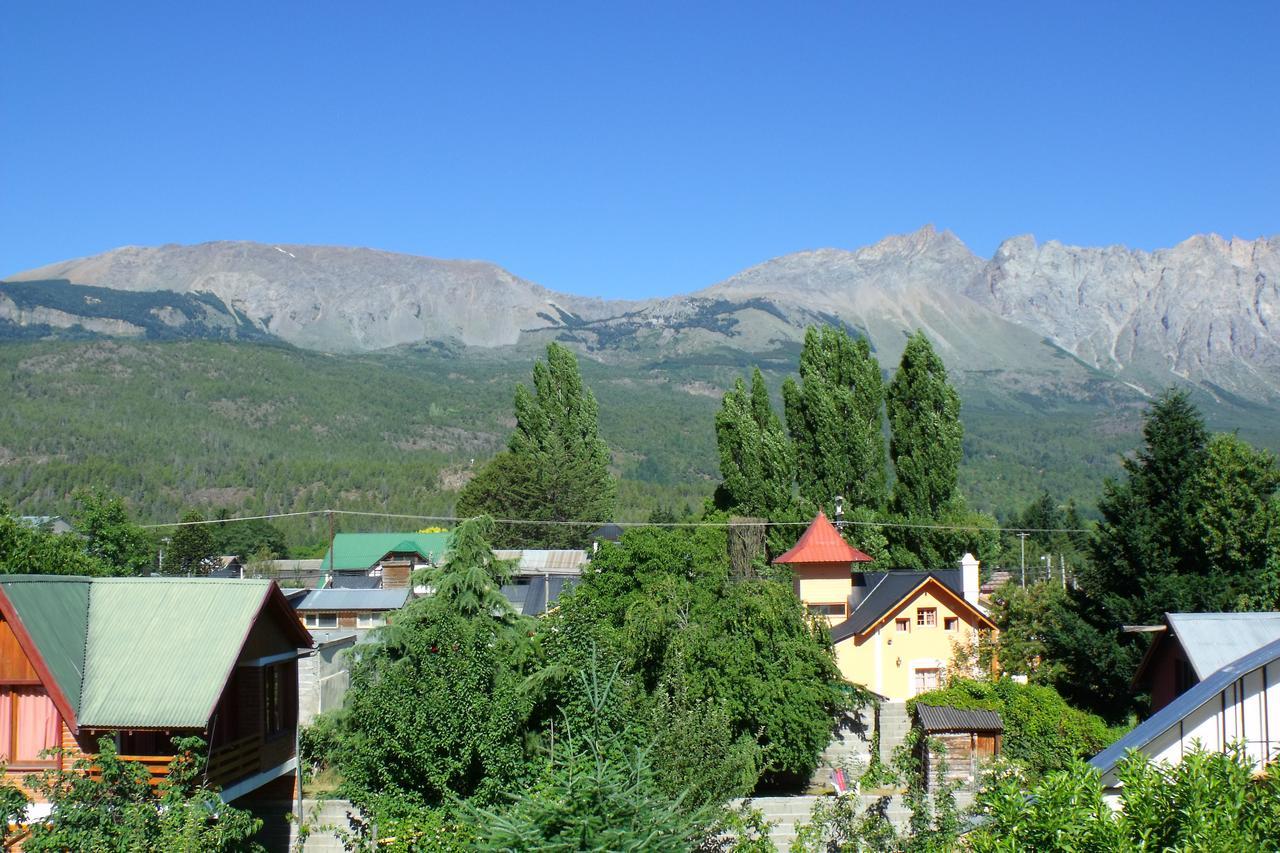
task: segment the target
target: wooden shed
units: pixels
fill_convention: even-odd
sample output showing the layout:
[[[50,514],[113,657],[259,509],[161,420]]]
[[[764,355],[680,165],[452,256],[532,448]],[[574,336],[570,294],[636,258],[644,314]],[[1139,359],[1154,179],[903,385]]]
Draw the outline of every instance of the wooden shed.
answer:
[[[914,725],[921,731],[919,754],[927,785],[947,781],[956,781],[970,787],[978,781],[982,765],[1001,753],[1003,724],[998,712],[990,710],[963,710],[948,706],[933,706],[917,703],[914,710]]]

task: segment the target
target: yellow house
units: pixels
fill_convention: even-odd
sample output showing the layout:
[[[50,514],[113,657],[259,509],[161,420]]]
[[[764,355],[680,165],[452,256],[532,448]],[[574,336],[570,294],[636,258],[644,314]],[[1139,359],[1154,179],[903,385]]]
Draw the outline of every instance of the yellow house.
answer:
[[[868,563],[872,559],[848,544],[821,511],[793,548],[773,561],[793,569],[797,594],[810,613],[826,618],[842,676],[891,700],[903,700],[941,685],[942,671],[952,666],[956,646],[972,646],[984,632],[995,632],[996,626],[978,606],[978,561],[967,553],[961,561],[961,568],[926,572],[897,571],[871,572],[855,570],[855,563]]]

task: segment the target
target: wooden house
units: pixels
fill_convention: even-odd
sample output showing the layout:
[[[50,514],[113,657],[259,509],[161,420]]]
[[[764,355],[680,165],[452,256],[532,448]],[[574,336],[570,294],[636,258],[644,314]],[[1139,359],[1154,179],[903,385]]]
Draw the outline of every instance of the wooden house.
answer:
[[[9,780],[19,783],[24,775],[79,755],[96,753],[100,736],[113,738],[122,757],[144,763],[158,783],[174,753],[171,737],[197,735],[209,744],[207,782],[221,787],[224,802],[288,801],[296,790],[297,662],[313,643],[273,581],[146,578],[101,578],[0,575],[0,754],[6,758]],[[60,746],[68,757],[42,755],[44,750]]]
[[[392,589],[363,589],[333,588],[296,591],[293,605],[304,626],[310,630],[347,630],[361,633],[387,624],[395,612],[404,606],[409,596],[409,588],[403,587]]]
[[[793,569],[796,594],[812,614],[827,621],[842,676],[891,700],[903,700],[941,686],[943,671],[953,666],[956,647],[975,647],[987,633],[998,629],[978,604],[979,561],[966,554],[960,568],[927,572],[901,571],[871,572],[860,569],[872,559],[847,543],[821,511],[793,548],[773,561]]]
[[[1198,683],[1229,663],[1273,641],[1280,639],[1280,612],[1251,612],[1247,613],[1166,613],[1163,626],[1143,626],[1141,630],[1155,635],[1133,678],[1133,689],[1149,691],[1151,698],[1151,711],[1158,711]]]
[[[329,575],[326,585],[334,588],[377,589],[409,588],[414,571],[439,564],[447,550],[451,534],[444,532],[431,533],[340,533],[335,535],[331,548],[320,563],[320,569]]]
[[[956,782],[972,788],[979,781],[983,765],[1000,754],[1002,745],[1003,723],[998,713],[992,710],[963,710],[947,706],[933,706],[917,703],[914,708],[913,726],[920,731],[921,737],[917,749],[927,787],[933,787],[941,783]]]

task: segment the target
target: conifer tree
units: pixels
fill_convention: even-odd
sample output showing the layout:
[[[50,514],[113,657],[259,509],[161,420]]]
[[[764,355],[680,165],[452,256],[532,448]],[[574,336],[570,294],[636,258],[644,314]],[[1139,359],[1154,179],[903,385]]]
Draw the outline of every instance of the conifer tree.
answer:
[[[434,589],[434,602],[468,619],[487,614],[501,622],[512,622],[518,615],[501,591],[502,585],[508,581],[512,572],[512,562],[498,559],[489,544],[495,527],[492,517],[482,516],[464,521],[455,529],[451,538],[449,550],[441,567],[427,570],[426,580]]]
[[[594,395],[583,383],[576,357],[565,347],[554,342],[547,347],[546,360],[535,363],[533,392],[521,384],[515,391],[516,427],[505,454],[499,454],[459,495],[457,510],[460,515],[492,514],[496,516],[553,521],[605,521],[612,518],[616,505],[616,487],[608,468],[611,456],[598,431],[598,408]],[[515,547],[567,548],[583,546],[591,530],[585,525],[530,524],[505,526],[498,533],[499,544]]]
[[[751,516],[773,518],[791,503],[794,466],[791,447],[780,421],[772,408],[763,376],[756,367],[749,392],[741,378],[737,380],[733,389],[725,395],[715,423],[722,481],[716,495],[717,506]]]
[[[212,525],[203,524],[204,518],[197,510],[192,509],[183,514],[181,518],[183,525],[176,528],[172,534],[170,546],[162,567],[164,574],[202,574],[207,573],[206,561],[215,556],[215,550],[212,532]]]
[[[887,409],[891,432],[890,451],[896,474],[891,503],[892,510],[902,517],[922,520],[942,518],[956,509],[958,472],[962,454],[963,429],[959,417],[960,401],[957,393],[948,382],[945,367],[922,332],[916,332],[908,341],[898,370],[888,388]]]
[[[885,456],[882,430],[883,384],[880,368],[865,337],[853,340],[844,329],[810,327],[806,332],[799,365],[800,383],[788,378],[783,387],[785,418],[794,446],[798,486],[802,498],[819,506],[827,506],[835,495],[842,495],[849,510],[866,507],[877,511],[884,507],[886,488]]]

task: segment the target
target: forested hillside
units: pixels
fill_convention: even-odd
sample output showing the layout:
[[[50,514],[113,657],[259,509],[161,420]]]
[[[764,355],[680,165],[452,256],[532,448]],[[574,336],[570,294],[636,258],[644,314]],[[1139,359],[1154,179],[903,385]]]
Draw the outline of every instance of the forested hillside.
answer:
[[[139,521],[173,521],[187,506],[255,514],[330,507],[432,515],[450,513],[458,489],[509,437],[513,387],[527,380],[536,351],[519,349],[457,353],[441,348],[339,356],[244,342],[15,342],[0,346],[0,492],[19,512],[63,513],[76,486],[101,486],[124,494]],[[583,376],[599,400],[601,431],[620,479],[619,517],[643,521],[659,507],[682,514],[712,492],[718,479],[713,419],[723,394],[755,359],[728,349],[695,359],[625,368],[582,359]],[[1118,472],[1119,456],[1138,442],[1140,407],[1087,399],[1049,404],[1035,396],[1017,400],[970,382],[960,386],[965,434],[961,486],[973,507],[1004,515],[1022,508],[1043,490],[1092,508],[1104,477]],[[1208,410],[1215,428],[1240,428],[1247,439],[1275,447],[1260,412]],[[319,542],[327,533],[318,520],[284,524],[292,546]],[[774,395],[796,360],[780,357],[761,364]]]

